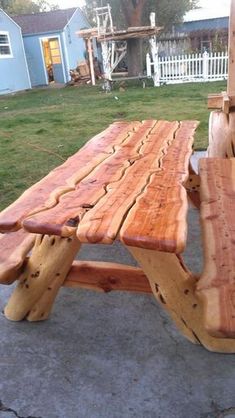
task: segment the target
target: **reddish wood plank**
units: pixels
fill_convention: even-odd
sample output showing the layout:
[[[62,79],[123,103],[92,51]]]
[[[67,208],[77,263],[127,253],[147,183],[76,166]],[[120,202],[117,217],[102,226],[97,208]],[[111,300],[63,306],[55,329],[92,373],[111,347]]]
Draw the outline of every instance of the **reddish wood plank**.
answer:
[[[23,264],[26,257],[28,253],[34,245],[35,238],[35,234],[30,234],[22,230],[12,233],[0,234],[0,284],[10,284],[18,278],[20,268]]]
[[[116,237],[128,211],[135,202],[136,199],[148,182],[149,176],[154,172],[158,171],[162,156],[166,153],[170,142],[173,141],[174,135],[178,127],[178,122],[159,121],[149,134],[139,151],[140,158],[126,170],[123,177],[119,181],[113,182],[110,181],[106,189],[106,193],[95,206],[95,207],[87,212],[78,226],[77,235],[80,241],[84,242],[110,244],[114,241]]]
[[[79,151],[71,157],[62,165],[51,171],[47,176],[24,192],[22,196],[0,214],[0,232],[12,231],[20,228],[22,220],[27,216],[54,206],[62,194],[74,189],[76,184],[87,175],[99,164],[110,156],[114,151],[114,147],[122,143],[128,136],[128,132],[132,132],[139,124],[139,122],[128,123],[129,122],[117,122],[111,125],[104,131],[96,136],[90,141]]]
[[[166,153],[161,160],[160,169],[151,175],[147,186],[137,199],[135,204],[129,213],[120,232],[120,238],[126,245],[161,251],[179,253],[183,251],[186,243],[187,225],[186,219],[188,206],[187,199],[187,194],[183,184],[187,180],[188,174],[189,160],[192,152],[193,136],[198,123],[195,121],[183,121]]]
[[[81,220],[83,215],[93,207],[106,193],[108,184],[120,181],[126,170],[136,161],[141,157],[139,151],[143,145],[143,142],[152,128],[156,123],[156,121],[145,121],[139,127],[137,131],[130,134],[128,138],[122,143],[120,147],[117,146],[114,153],[95,169],[77,185],[75,190],[67,193],[61,197],[57,205],[51,209],[37,214],[23,221],[23,225],[28,231],[40,233],[67,236],[74,233],[74,229]]]
[[[235,202],[235,159],[208,158],[200,160],[201,191],[201,215],[203,231],[204,253],[204,268],[203,273],[197,285],[198,294],[202,296],[205,302],[205,324],[208,331],[211,335],[216,336],[235,337],[235,232],[235,222],[234,218]]]
[[[235,4],[234,0],[231,0],[230,7],[229,29],[229,52],[228,73],[228,77],[227,90],[228,96],[235,96]]]
[[[148,279],[140,268],[133,267],[121,264],[102,262],[76,261],[73,264],[63,285],[66,287],[87,289],[106,292],[109,292],[114,290],[119,291],[128,291],[148,293],[152,293]]]

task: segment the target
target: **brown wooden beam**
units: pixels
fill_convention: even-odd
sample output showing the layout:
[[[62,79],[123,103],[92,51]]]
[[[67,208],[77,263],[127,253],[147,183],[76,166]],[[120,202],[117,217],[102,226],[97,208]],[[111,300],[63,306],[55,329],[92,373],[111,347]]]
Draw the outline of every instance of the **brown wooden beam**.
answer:
[[[72,266],[63,285],[63,286],[73,288],[81,288],[104,292],[109,292],[114,290],[119,291],[129,291],[147,293],[152,293],[148,279],[140,268],[133,267],[121,264],[105,262],[87,261],[75,261]]]
[[[228,77],[227,88],[227,92],[229,96],[234,96],[235,94],[235,0],[231,0],[230,7],[229,29],[229,38],[228,53],[229,57],[228,64]]]
[[[224,113],[229,114],[231,108],[235,108],[235,0],[231,0],[230,14],[229,25],[229,47],[228,72],[227,91],[220,94],[208,95],[208,109],[221,109]]]
[[[218,109],[223,110],[224,113],[228,114],[230,109],[230,108],[235,107],[235,96],[233,95],[229,95],[225,92],[223,92],[219,94],[210,94],[208,97],[208,108],[211,109]]]

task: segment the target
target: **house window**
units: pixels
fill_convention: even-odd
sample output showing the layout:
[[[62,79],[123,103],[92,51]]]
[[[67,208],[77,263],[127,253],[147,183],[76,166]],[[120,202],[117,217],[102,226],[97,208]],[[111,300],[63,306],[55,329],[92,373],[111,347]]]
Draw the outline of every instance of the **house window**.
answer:
[[[206,52],[204,51],[211,52],[212,48],[212,42],[209,40],[201,40],[201,52]]]
[[[12,53],[11,49],[10,40],[8,32],[0,32],[0,58],[8,58],[12,57]]]

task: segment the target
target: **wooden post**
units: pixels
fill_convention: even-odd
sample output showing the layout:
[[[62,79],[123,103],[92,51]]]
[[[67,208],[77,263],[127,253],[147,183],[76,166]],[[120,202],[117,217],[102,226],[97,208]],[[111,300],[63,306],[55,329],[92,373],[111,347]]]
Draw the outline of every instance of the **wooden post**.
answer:
[[[211,113],[209,127],[209,140],[208,157],[214,157],[231,158],[235,157],[235,110],[234,112],[235,104],[235,0],[231,0],[229,27],[229,49],[228,71],[227,94],[225,91],[220,95],[209,97],[209,103],[211,102],[212,106],[210,108],[216,108],[221,110],[219,111],[215,111]],[[213,106],[214,101],[215,101],[215,105]]]
[[[205,82],[208,81],[209,65],[209,61],[208,59],[209,55],[207,51],[206,50],[203,54],[203,79]]]
[[[95,86],[96,82],[95,81],[94,64],[93,59],[93,52],[91,40],[90,36],[87,40],[88,51],[89,59],[90,69],[92,85]]]
[[[156,40],[156,36],[157,35],[153,36],[149,39],[150,48],[153,62],[153,70],[154,68],[153,75],[153,79],[154,85],[155,87],[160,86],[160,70],[158,52],[158,48]],[[152,12],[150,15],[150,24],[153,29],[156,25],[156,13]]]
[[[19,278],[18,284],[10,298],[4,311],[6,318],[15,321],[19,321],[27,317],[32,321],[46,319],[50,311],[56,295],[60,287],[64,281],[70,269],[75,256],[81,245],[76,236],[69,238],[65,238],[49,236],[40,236],[37,237],[32,254],[27,263],[24,270]]]
[[[195,293],[197,278],[188,271],[180,257],[175,254],[142,249],[143,248],[126,247],[131,253],[140,265],[148,278],[154,295],[161,305],[170,315],[185,337],[195,344],[200,344],[209,350],[214,352],[235,353],[235,339],[218,338],[210,336],[204,327],[203,312],[203,305]]]
[[[228,75],[227,92],[229,96],[235,96],[235,0],[231,0],[230,14],[229,27],[229,49],[228,47],[229,54],[228,71]]]
[[[235,0],[231,0],[230,14],[229,27],[229,54],[228,71],[227,94],[232,100],[235,96]],[[226,153],[227,157],[231,158],[235,156],[235,115],[234,108],[232,108],[228,115],[228,131],[226,139]]]

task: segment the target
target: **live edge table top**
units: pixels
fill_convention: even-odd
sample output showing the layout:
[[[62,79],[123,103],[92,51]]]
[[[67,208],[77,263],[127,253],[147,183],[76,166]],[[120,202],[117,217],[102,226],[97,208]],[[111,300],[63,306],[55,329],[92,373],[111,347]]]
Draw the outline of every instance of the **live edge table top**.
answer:
[[[84,147],[71,157],[62,165],[56,168],[40,181],[24,192],[22,196],[0,214],[0,232],[16,231],[22,227],[30,232],[68,237],[76,233],[81,242],[111,244],[118,238],[126,245],[148,249],[178,253],[184,250],[187,232],[186,218],[187,214],[187,196],[184,184],[188,177],[189,160],[192,152],[193,136],[198,123],[194,121],[173,122],[149,120],[141,122],[117,122],[111,125],[107,129],[90,140]]]

